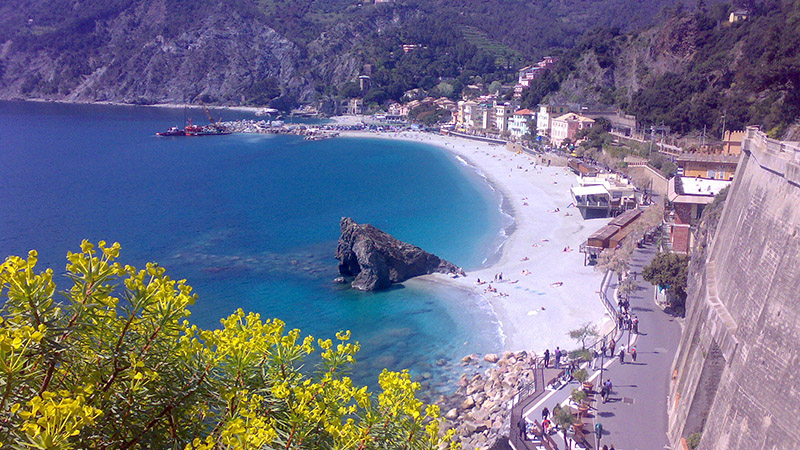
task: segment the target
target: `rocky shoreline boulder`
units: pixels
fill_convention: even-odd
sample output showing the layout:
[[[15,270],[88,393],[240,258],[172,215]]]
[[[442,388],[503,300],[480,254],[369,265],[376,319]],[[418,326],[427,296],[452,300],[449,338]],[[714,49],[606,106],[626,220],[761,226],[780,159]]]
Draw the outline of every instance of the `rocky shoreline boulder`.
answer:
[[[512,401],[524,386],[533,381],[536,356],[525,351],[515,352],[506,352],[501,355],[488,354],[481,358],[477,355],[470,355],[463,358],[462,363],[465,368],[456,391],[453,395],[441,397],[437,402],[442,411],[446,411],[446,428],[456,429],[455,439],[460,442],[464,450],[488,449],[493,450],[508,448],[508,438],[511,430],[510,415]],[[491,366],[484,370],[480,367],[481,359]]]
[[[340,221],[341,232],[335,256],[339,263],[339,273],[346,277],[355,277],[351,284],[353,288],[365,291],[385,289],[396,283],[418,276],[434,273],[442,273],[463,274],[463,270],[457,266],[413,245],[402,242],[369,224],[358,224],[350,218],[344,217]]]

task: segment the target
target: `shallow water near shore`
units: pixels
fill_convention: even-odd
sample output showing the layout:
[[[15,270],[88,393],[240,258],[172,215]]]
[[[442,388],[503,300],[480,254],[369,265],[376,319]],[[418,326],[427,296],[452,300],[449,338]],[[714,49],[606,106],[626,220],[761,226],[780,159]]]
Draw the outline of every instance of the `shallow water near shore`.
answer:
[[[498,323],[482,299],[451,287],[416,281],[381,293],[360,293],[330,282],[337,275],[334,254],[341,216],[369,223],[468,269],[480,267],[498,248],[506,221],[498,207],[500,198],[475,171],[441,149],[413,142],[347,138],[308,142],[296,136],[237,135],[188,138],[158,138],[153,133],[184,122],[182,109],[0,102],[0,205],[0,255],[23,255],[33,247],[40,252],[40,267],[63,271],[66,252],[76,250],[81,239],[119,241],[123,249],[120,262],[140,266],[155,260],[175,279],[186,278],[201,298],[192,308],[192,321],[205,328],[217,327],[220,319],[238,308],[258,312],[265,318],[277,317],[306,334],[332,338],[337,330],[349,329],[362,345],[355,378],[374,387],[380,370],[409,368],[431,392],[449,392],[460,372],[458,361],[464,354],[497,351],[501,346]],[[254,118],[247,112],[223,111],[223,119]],[[203,112],[191,111],[198,123]]]

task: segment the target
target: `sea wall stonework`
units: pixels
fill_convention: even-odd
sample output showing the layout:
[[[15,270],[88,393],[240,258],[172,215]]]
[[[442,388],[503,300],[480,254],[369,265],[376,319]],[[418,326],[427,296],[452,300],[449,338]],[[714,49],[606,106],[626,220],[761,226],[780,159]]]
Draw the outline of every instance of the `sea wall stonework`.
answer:
[[[771,140],[755,128],[748,128],[738,169],[710,250],[703,266],[690,281],[686,325],[675,361],[670,396],[670,438],[674,448],[681,448],[680,440],[695,432],[703,432],[699,448],[705,450],[747,449],[751,450],[800,448],[800,416],[797,412],[800,401],[800,229],[800,148],[795,144]]]

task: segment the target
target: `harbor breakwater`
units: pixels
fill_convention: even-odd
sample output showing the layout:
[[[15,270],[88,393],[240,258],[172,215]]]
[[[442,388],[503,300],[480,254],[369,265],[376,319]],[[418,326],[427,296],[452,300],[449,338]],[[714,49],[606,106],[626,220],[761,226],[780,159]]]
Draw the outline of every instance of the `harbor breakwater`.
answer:
[[[287,125],[281,121],[253,120],[242,119],[242,120],[218,122],[218,126],[222,127],[225,131],[235,133],[268,134],[279,134],[303,136],[309,140],[318,140],[336,137],[343,128],[339,126],[322,125],[318,126],[311,126],[296,124]]]

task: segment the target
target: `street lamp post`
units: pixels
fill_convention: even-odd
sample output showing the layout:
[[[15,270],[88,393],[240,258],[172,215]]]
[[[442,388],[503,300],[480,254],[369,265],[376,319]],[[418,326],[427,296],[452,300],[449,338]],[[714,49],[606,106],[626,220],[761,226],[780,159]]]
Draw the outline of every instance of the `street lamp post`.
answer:
[[[603,342],[601,349],[602,349],[601,353],[600,378],[599,386],[601,387],[603,386],[603,382],[604,360],[606,348],[606,344],[605,339],[604,337]]]

